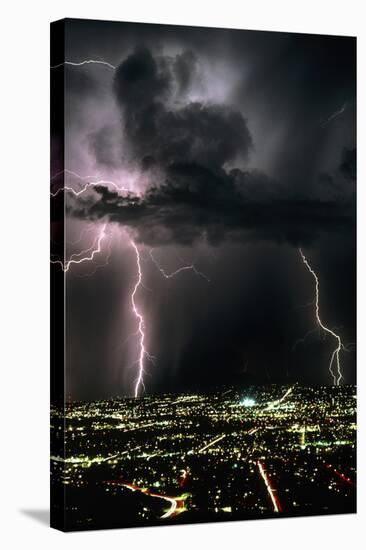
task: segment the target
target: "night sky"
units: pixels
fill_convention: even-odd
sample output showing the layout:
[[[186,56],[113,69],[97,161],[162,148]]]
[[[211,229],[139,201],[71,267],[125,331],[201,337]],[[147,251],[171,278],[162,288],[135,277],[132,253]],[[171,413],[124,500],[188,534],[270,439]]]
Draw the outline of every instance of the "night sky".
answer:
[[[356,246],[355,229],[356,159],[356,42],[354,38],[138,24],[67,20],[65,27],[65,59],[69,61],[104,60],[117,68],[101,64],[65,65],[65,170],[65,184],[79,190],[87,181],[111,181],[130,190],[122,193],[109,183],[96,184],[78,197],[65,192],[67,219],[67,257],[89,248],[105,223],[107,236],[94,261],[72,266],[65,275],[67,295],[67,395],[72,399],[96,399],[132,394],[137,372],[138,343],[136,318],[131,308],[131,294],[137,279],[136,257],[130,240],[137,244],[141,259],[142,281],[135,298],[145,321],[146,347],[155,358],[154,365],[146,360],[144,380],[147,395],[158,392],[203,391],[216,387],[269,383],[331,384],[328,362],[336,344],[333,338],[316,329],[302,342],[295,343],[315,328],[314,279],[301,261],[300,246],[319,279],[321,321],[339,334],[347,349],[340,354],[344,383],[355,383]],[[197,272],[190,268],[167,279],[152,260],[150,253],[166,274],[193,263]],[[51,136],[55,160],[58,149],[57,136]],[[51,180],[54,186],[62,185],[62,175]]]

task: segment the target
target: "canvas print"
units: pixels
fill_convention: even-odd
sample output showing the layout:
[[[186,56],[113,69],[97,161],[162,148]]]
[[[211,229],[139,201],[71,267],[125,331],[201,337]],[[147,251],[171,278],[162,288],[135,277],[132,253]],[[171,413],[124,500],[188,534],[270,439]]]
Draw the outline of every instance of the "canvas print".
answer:
[[[65,531],[320,515],[356,512],[356,39],[352,37],[68,19],[51,24],[51,526]]]

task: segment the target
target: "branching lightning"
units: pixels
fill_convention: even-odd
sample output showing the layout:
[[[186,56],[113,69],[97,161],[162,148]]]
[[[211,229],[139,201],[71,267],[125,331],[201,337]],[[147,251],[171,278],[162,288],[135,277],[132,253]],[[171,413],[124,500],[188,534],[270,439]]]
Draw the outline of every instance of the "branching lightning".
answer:
[[[139,356],[136,362],[138,366],[138,375],[136,380],[134,394],[136,398],[139,395],[140,387],[144,388],[144,383],[143,379],[145,371],[144,366],[144,359],[146,358],[153,363],[155,359],[148,352],[145,347],[145,323],[144,318],[137,305],[135,300],[136,294],[140,286],[142,286],[142,279],[141,260],[139,251],[134,241],[131,240],[131,245],[135,252],[137,267],[137,279],[131,295],[132,310],[138,322],[138,328],[136,333],[139,339]]]
[[[157,268],[163,276],[167,279],[173,278],[175,276],[184,271],[191,271],[197,275],[203,278],[208,282],[211,280],[203,273],[196,269],[195,264],[190,264],[182,266],[174,271],[169,273],[161,267],[159,263],[153,254],[153,248],[149,252],[151,259]]]
[[[68,260],[64,260],[59,259],[53,260],[51,258],[51,263],[55,264],[59,264],[64,272],[68,272],[72,264],[81,264],[85,262],[93,261],[95,256],[101,252],[102,248],[102,242],[106,236],[106,228],[107,224],[104,224],[96,238],[94,240],[92,245],[87,249],[83,250],[78,253],[72,254]]]
[[[60,265],[63,271],[68,272],[72,264],[79,264],[93,261],[96,255],[100,254],[102,250],[102,242],[105,238],[106,234],[106,225],[105,223],[90,247],[79,252],[71,255],[68,260],[55,259],[51,259],[51,263]],[[67,169],[65,169],[51,176],[51,181],[55,179],[59,176],[66,173],[75,177],[82,181],[92,179],[96,179],[96,181],[88,181],[81,189],[77,190],[69,186],[62,186],[54,192],[49,193],[53,199],[62,192],[69,192],[77,197],[86,192],[90,187],[94,187],[100,185],[109,185],[113,187],[119,192],[129,192],[127,188],[118,186],[115,182],[109,180],[97,179],[100,176],[83,176],[78,173]],[[108,264],[110,253],[110,240],[106,261],[102,264],[97,265],[89,275],[93,274],[101,267]],[[78,239],[70,244],[76,244],[82,240],[84,234],[90,230],[90,225],[82,231]]]
[[[136,332],[128,337],[127,340],[132,336],[137,336],[139,343],[139,353],[137,361],[134,363],[138,365],[138,373],[135,385],[134,393],[135,397],[138,397],[140,392],[141,386],[144,390],[144,378],[145,370],[144,363],[146,359],[153,363],[154,363],[154,357],[147,352],[145,345],[145,321],[143,315],[136,303],[136,295],[139,288],[144,286],[142,280],[141,255],[134,241],[131,240],[131,245],[134,250],[136,256],[137,272],[137,279],[131,295],[131,299],[132,309],[138,323],[138,327]],[[165,278],[171,278],[173,277],[182,271],[189,270],[193,271],[196,275],[201,276],[209,282],[209,280],[206,275],[197,270],[193,264],[182,267],[171,273],[167,273],[159,264],[153,255],[153,250],[150,250],[150,256],[153,262]]]
[[[137,291],[142,284],[142,275],[140,257],[139,251],[135,243],[131,240],[131,245],[135,251],[136,257],[138,275],[137,280],[131,295],[131,300],[133,312],[138,321],[138,328],[136,334],[139,338],[139,344],[140,350],[137,362],[138,366],[138,376],[135,385],[135,397],[139,396],[140,387],[144,387],[143,377],[144,373],[144,362],[145,358],[153,362],[153,357],[149,354],[145,348],[145,324],[143,316],[137,306],[135,299]],[[101,252],[102,241],[105,237],[106,224],[104,224],[99,234],[90,248],[73,255],[67,261],[59,259],[51,259],[51,263],[60,265],[64,272],[68,272],[72,264],[79,264],[93,260],[95,256]],[[86,192],[90,187],[94,187],[100,185],[109,185],[115,188],[119,192],[129,192],[127,188],[118,186],[115,182],[104,180],[88,181],[79,191],[69,186],[63,186],[54,192],[51,191],[51,197],[54,198],[62,192],[69,192],[77,197]],[[115,71],[116,67],[110,63],[102,60],[87,59],[79,62],[66,61],[50,67],[56,69],[62,66],[68,65],[77,67],[85,65],[98,64],[109,68]],[[76,177],[81,180],[95,179],[94,176],[82,176],[75,172],[68,170],[64,170],[51,177],[51,181],[63,173],[68,173]]]
[[[81,275],[76,275],[81,278],[90,277],[95,274],[97,270],[110,264],[109,263],[109,262],[111,254],[111,248],[112,238],[109,238],[106,247],[107,253],[106,253],[104,261],[101,263],[94,263],[94,265],[93,270],[85,274]]]
[[[62,192],[69,192],[73,194],[77,197],[86,192],[90,187],[94,187],[102,185],[109,185],[115,188],[119,192],[127,192],[131,191],[127,188],[118,186],[115,182],[108,180],[102,180],[104,179],[86,183],[81,189],[77,191],[72,187],[67,186],[63,186],[58,189],[54,192],[51,191],[51,195],[53,198]]]
[[[91,64],[98,64],[106,66],[113,70],[117,67],[108,62],[101,60],[88,59],[79,62],[65,61],[56,65],[49,67],[52,69],[56,69],[62,66],[68,65],[71,66],[81,66]]]
[[[316,274],[310,265],[303,252],[301,248],[299,248],[299,252],[301,256],[303,262],[313,277],[315,282],[315,313],[316,321],[320,328],[326,333],[331,335],[336,341],[337,345],[332,354],[329,365],[329,372],[333,378],[333,382],[335,385],[339,385],[341,380],[343,377],[341,370],[340,359],[340,351],[345,348],[341,340],[340,336],[330,329],[324,325],[321,319],[319,309],[319,282],[318,278]],[[336,365],[336,371],[333,370],[333,366],[334,362]]]
[[[62,174],[68,174],[73,176],[77,178],[77,179],[84,180],[95,179],[99,178],[99,175],[87,175],[83,176],[76,172],[68,169],[64,169],[51,176],[51,181],[52,181]]]

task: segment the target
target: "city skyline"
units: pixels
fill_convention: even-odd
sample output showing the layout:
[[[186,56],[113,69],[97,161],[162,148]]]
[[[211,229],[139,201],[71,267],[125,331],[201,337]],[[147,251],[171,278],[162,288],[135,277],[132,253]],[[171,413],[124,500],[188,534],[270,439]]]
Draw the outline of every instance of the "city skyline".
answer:
[[[55,493],[61,487],[64,492],[65,520],[64,529],[70,530],[250,519],[356,512],[356,387],[347,385],[318,387],[282,386],[274,385],[206,394],[186,394],[110,400],[87,403],[71,403],[62,408],[52,407],[51,486]]]

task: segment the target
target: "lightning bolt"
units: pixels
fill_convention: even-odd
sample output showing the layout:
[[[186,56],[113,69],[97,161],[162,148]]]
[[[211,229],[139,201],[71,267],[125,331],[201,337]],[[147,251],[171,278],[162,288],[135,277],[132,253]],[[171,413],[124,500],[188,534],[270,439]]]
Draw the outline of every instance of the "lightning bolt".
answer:
[[[145,372],[144,365],[144,361],[146,357],[152,364],[155,360],[148,352],[145,347],[145,323],[144,318],[137,305],[135,300],[139,287],[142,286],[142,274],[140,253],[134,241],[131,240],[130,242],[136,256],[137,272],[137,279],[131,295],[132,310],[138,322],[138,328],[136,333],[139,338],[139,355],[137,361],[134,363],[138,365],[138,375],[136,380],[134,393],[135,397],[138,397],[141,385],[144,390],[143,376]]]
[[[136,399],[139,396],[141,388],[144,390],[145,358],[153,364],[154,364],[154,357],[147,350],[145,346],[145,322],[144,317],[136,301],[136,296],[140,287],[144,287],[142,279],[142,269],[141,262],[143,259],[137,246],[133,240],[129,241],[135,253],[137,270],[137,278],[131,294],[132,311],[137,321],[137,331],[126,338],[122,345],[123,345],[132,337],[138,337],[138,342],[139,348],[138,359],[133,363],[138,365],[138,371],[134,389],[134,395]],[[193,264],[183,266],[172,273],[168,273],[162,268],[160,266],[153,254],[153,250],[150,250],[150,256],[153,262],[165,278],[171,278],[185,270],[191,270],[197,275],[201,276],[209,282],[208,277],[204,274],[197,270]]]
[[[203,273],[197,270],[194,264],[185,265],[172,272],[169,273],[161,267],[157,260],[154,256],[153,254],[153,250],[152,248],[149,252],[151,259],[162,275],[167,279],[173,278],[175,276],[184,271],[190,271],[194,272],[197,276],[199,276],[203,278],[208,282],[210,282],[210,279]]]
[[[51,263],[60,265],[64,272],[68,272],[72,264],[81,264],[85,262],[93,261],[94,257],[101,252],[102,248],[102,242],[106,236],[106,232],[105,232],[107,224],[104,224],[101,229],[98,235],[94,240],[92,245],[88,248],[70,256],[69,260],[65,261],[60,260],[62,259],[52,260],[51,258]]]
[[[135,397],[138,397],[141,385],[144,389],[143,374],[144,376],[144,359],[146,358],[153,362],[153,357],[149,354],[145,348],[145,324],[143,316],[138,308],[135,299],[137,291],[142,284],[142,274],[140,256],[139,251],[135,243],[131,239],[131,245],[134,250],[136,255],[137,271],[137,279],[131,295],[132,310],[138,322],[138,328],[136,333],[139,337],[139,346],[140,350],[137,362],[138,366],[138,376],[135,385]],[[72,264],[79,264],[93,260],[95,256],[101,252],[101,248],[102,242],[105,237],[106,223],[102,228],[99,235],[89,249],[84,250],[77,254],[72,255],[69,260],[65,262],[60,259],[55,260],[51,260],[51,263],[60,265],[64,272],[68,272]],[[104,180],[97,180],[99,181],[87,182],[78,192],[72,187],[64,186],[51,193],[52,199],[62,192],[69,192],[73,194],[77,197],[86,192],[90,187],[94,187],[98,185],[110,185],[118,191],[128,192],[129,190],[123,187],[119,187],[115,182]],[[115,71],[115,66],[108,62],[100,60],[88,59],[78,62],[66,61],[50,67],[56,69],[62,66],[68,65],[73,66],[80,66],[92,64],[96,64],[103,65]],[[51,181],[64,172],[71,174],[82,180],[87,179],[94,179],[94,177],[85,177],[69,170],[64,170],[51,177]]]
[[[51,181],[52,181],[62,174],[68,174],[73,176],[81,180],[95,179],[99,177],[99,175],[87,175],[83,176],[76,172],[68,169],[64,169],[51,176]]]
[[[59,258],[55,259],[51,259],[51,263],[60,265],[63,271],[68,272],[72,264],[79,264],[90,261],[93,261],[95,256],[101,252],[101,245],[106,235],[105,231],[106,227],[106,223],[102,228],[98,236],[94,240],[90,248],[85,249],[78,253],[72,254],[68,260],[64,261]],[[114,182],[109,180],[99,179],[99,180],[86,183],[81,189],[77,191],[73,187],[63,186],[54,192],[50,192],[51,198],[54,198],[62,192],[69,192],[77,197],[86,192],[90,187],[94,187],[100,185],[109,185],[113,187],[119,192],[127,192],[130,190],[124,187],[120,187]],[[83,176],[76,172],[66,169],[65,169],[51,176],[51,181],[63,174],[67,173],[81,180],[98,178],[98,176]],[[109,240],[108,253],[105,262],[96,266],[92,273],[89,273],[88,276],[94,274],[99,268],[108,264],[111,251],[110,246],[111,242]],[[90,226],[82,231],[78,239],[70,244],[76,244],[82,240],[83,236],[86,232],[90,231]]]
[[[101,60],[88,59],[79,62],[65,61],[56,65],[51,66],[50,68],[52,69],[56,69],[62,66],[68,65],[71,66],[80,66],[92,64],[98,64],[106,66],[113,70],[117,67],[108,62]]]
[[[329,124],[332,120],[341,115],[345,111],[347,107],[347,103],[344,103],[341,107],[341,108],[336,111],[327,118],[321,125],[322,129],[323,128]]]
[[[333,378],[333,382],[335,385],[339,385],[341,380],[343,377],[341,370],[340,361],[340,350],[345,349],[343,344],[339,335],[324,325],[321,319],[319,309],[319,281],[317,275],[310,265],[303,252],[301,248],[299,248],[299,252],[302,260],[306,267],[313,277],[315,282],[315,313],[316,321],[320,328],[326,333],[330,335],[335,339],[337,344],[331,356],[329,367],[329,372]],[[336,370],[334,373],[333,368],[334,361],[336,365]]]
[[[108,241],[107,248],[107,253],[103,262],[104,263],[98,263],[94,264],[94,267],[92,271],[82,275],[77,275],[77,277],[83,278],[90,277],[95,274],[97,270],[110,264],[109,263],[109,262],[111,254],[111,245],[112,239],[111,237]]]
[[[131,191],[127,188],[118,186],[115,182],[109,180],[105,180],[101,179],[94,182],[89,182],[84,185],[78,192],[74,188],[67,186],[63,186],[58,189],[54,192],[50,192],[52,199],[62,192],[69,192],[73,194],[77,197],[86,192],[90,187],[94,187],[100,185],[109,185],[115,188],[119,192],[127,192]]]

